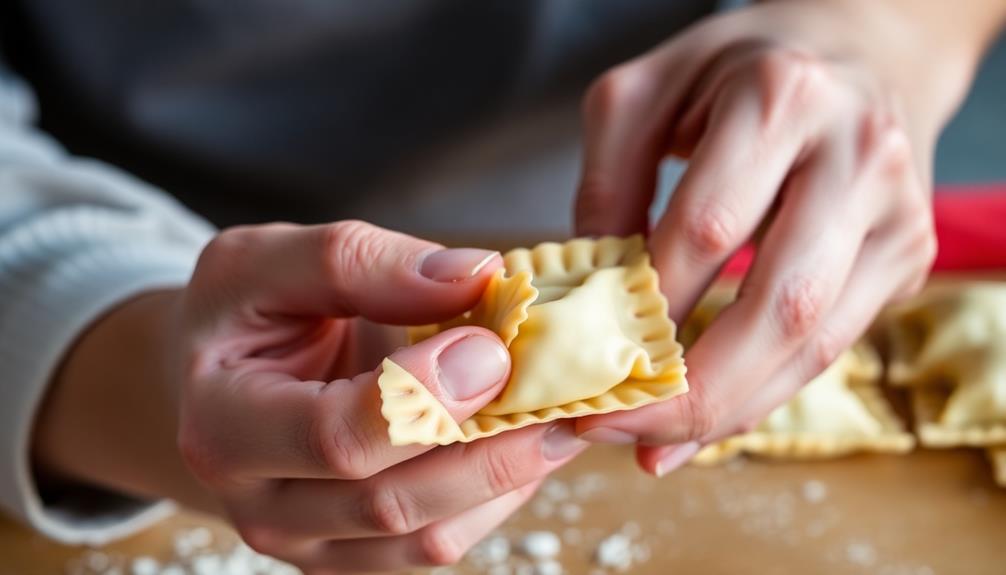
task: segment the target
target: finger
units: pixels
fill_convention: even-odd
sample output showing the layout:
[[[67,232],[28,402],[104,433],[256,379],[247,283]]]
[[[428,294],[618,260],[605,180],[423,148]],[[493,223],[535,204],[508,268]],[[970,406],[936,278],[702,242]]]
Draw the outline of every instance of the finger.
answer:
[[[791,398],[802,386],[829,366],[842,351],[849,348],[861,337],[886,303],[917,293],[921,286],[935,256],[936,246],[928,222],[922,221],[915,225],[903,226],[875,234],[865,243],[845,288],[837,303],[825,319],[822,326],[808,341],[793,359],[785,364],[781,371],[741,409],[706,440],[713,441],[758,423],[773,409]]]
[[[750,238],[771,207],[775,198],[806,144],[820,128],[821,120],[827,109],[816,101],[823,71],[804,57],[776,50],[757,53],[754,62],[728,80],[711,82],[710,87],[718,90],[717,94],[699,99],[697,106],[709,106],[709,118],[689,165],[664,214],[657,224],[649,241],[655,266],[666,281],[662,283],[672,318],[679,322],[684,318],[730,256]],[[724,67],[731,70],[737,67],[725,62]]]
[[[741,288],[737,301],[723,310],[685,356],[691,385],[688,394],[628,414],[618,413],[585,418],[578,423],[577,432],[582,435],[594,426],[614,429],[645,444],[659,445],[700,440],[716,429],[724,417],[741,404],[798,349],[808,335],[814,332],[837,298],[855,260],[864,235],[876,216],[869,215],[868,195],[863,192],[838,194],[852,185],[850,158],[837,143],[813,156],[789,181],[779,213],[768,231],[752,269]],[[593,437],[607,432],[593,432]]]
[[[518,489],[453,517],[430,525],[413,534],[378,538],[333,541],[317,544],[299,564],[307,567],[330,568],[335,573],[355,572],[396,571],[415,567],[449,565],[459,562],[468,550],[497,527],[532,497],[540,481]]]
[[[777,407],[790,400],[807,383],[833,362],[841,351],[849,348],[866,330],[886,301],[915,287],[920,269],[927,269],[936,248],[919,238],[905,240],[900,237],[873,237],[866,243],[841,296],[820,329],[794,357],[789,361],[737,411],[729,415],[717,428],[701,440],[701,444],[713,443],[735,434],[750,431]],[[638,446],[636,459],[645,471],[661,476],[687,462],[691,455],[683,452],[680,446]]]
[[[219,381],[202,382],[182,413],[180,447],[193,469],[208,481],[284,477],[361,479],[431,449],[427,446],[392,447],[387,436],[387,424],[380,412],[381,399],[377,383],[378,371],[367,372],[351,380],[337,380],[329,383],[291,380],[282,374],[254,372],[239,374],[223,371]],[[457,421],[465,420],[494,398],[509,376],[509,357],[497,335],[478,327],[458,327],[391,354],[390,359],[421,381]]]
[[[414,532],[438,520],[450,517],[538,480],[567,462],[590,445],[575,436],[570,421],[534,426],[468,444],[455,444],[402,463],[366,481],[346,482],[323,480],[299,480],[285,483],[259,512],[261,522],[294,538],[338,539],[396,535]]]
[[[904,134],[885,118],[872,114],[865,118],[859,135],[862,143],[861,162],[864,166],[855,187],[862,190],[860,197],[882,198],[872,228],[839,299],[824,321],[821,328],[766,386],[748,400],[746,404],[725,418],[722,424],[701,439],[701,444],[716,441],[732,433],[752,428],[775,408],[791,398],[808,381],[828,365],[863,332],[885,302],[915,293],[920,289],[935,257],[936,247],[930,205],[919,180],[911,168]],[[637,459],[644,469],[661,476],[687,461],[698,450],[699,442],[689,444],[657,447],[641,446],[637,448]]]
[[[653,196],[659,164],[665,152],[666,135],[708,58],[720,48],[722,40],[710,34],[696,34],[694,30],[646,55],[612,69],[599,78],[588,91],[583,103],[584,149],[583,167],[575,207],[575,227],[578,235],[626,235],[647,231],[647,212]]]
[[[443,320],[470,309],[481,295],[489,278],[502,263],[499,254],[493,251],[473,249],[445,249],[439,245],[357,221],[344,221],[311,227],[277,224],[236,228],[223,232],[203,252],[194,281],[220,284],[238,293],[237,301],[242,305],[249,300],[256,316],[322,315],[343,317],[359,315],[378,322],[402,325],[415,325]]]

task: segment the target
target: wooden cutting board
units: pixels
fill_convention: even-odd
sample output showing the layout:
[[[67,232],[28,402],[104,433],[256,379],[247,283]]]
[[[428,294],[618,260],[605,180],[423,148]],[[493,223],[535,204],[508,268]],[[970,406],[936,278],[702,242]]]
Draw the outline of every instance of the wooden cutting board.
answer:
[[[555,480],[500,530],[516,544],[529,530],[550,530],[565,539],[560,560],[569,574],[591,574],[597,542],[623,530],[635,543],[642,559],[627,572],[645,574],[798,573],[835,574],[929,575],[936,574],[1001,575],[1006,572],[1006,490],[993,485],[990,467],[981,452],[964,450],[941,451],[919,450],[908,456],[854,456],[838,460],[809,463],[777,463],[747,460],[713,468],[685,468],[664,479],[655,479],[636,470],[629,448],[595,447],[555,475]],[[6,519],[0,522],[0,575],[58,574],[87,554],[86,549],[57,545]],[[115,560],[145,555],[170,558],[173,539],[179,530],[203,524],[213,530],[217,547],[232,546],[235,536],[219,522],[184,512],[140,534],[101,549]],[[466,561],[452,573],[481,573],[487,571]]]

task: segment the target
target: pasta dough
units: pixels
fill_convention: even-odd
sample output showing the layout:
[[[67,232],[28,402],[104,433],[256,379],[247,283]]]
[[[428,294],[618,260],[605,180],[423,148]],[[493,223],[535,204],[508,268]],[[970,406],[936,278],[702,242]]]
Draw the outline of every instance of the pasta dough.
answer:
[[[641,236],[628,238],[576,239],[564,244],[546,243],[529,250],[516,249],[504,255],[504,268],[493,277],[480,302],[469,312],[443,324],[414,328],[409,336],[414,342],[459,325],[478,325],[496,332],[509,348],[512,364],[511,376],[500,395],[470,419],[456,424],[436,398],[408,372],[386,359],[379,383],[382,393],[382,413],[389,423],[389,435],[393,444],[441,444],[471,440],[554,419],[630,409],[679,395],[687,391],[681,345],[675,340],[675,326],[667,316],[667,304],[660,291]]]
[[[905,305],[892,310],[888,331],[892,357],[889,378],[892,384],[911,387],[917,431],[923,445],[937,447],[998,445],[1006,443],[1006,285],[994,283],[974,283],[962,286],[934,288]]]
[[[832,365],[810,382],[789,402],[777,408],[751,432],[732,437],[704,448],[693,460],[699,464],[714,464],[744,452],[770,457],[789,458],[828,458],[861,451],[899,453],[910,451],[914,445],[914,438],[903,430],[900,422],[888,405],[878,385],[881,374],[881,365],[875,351],[867,343],[860,343],[854,348],[843,353]]]
[[[1003,487],[1006,487],[1006,446],[988,449],[988,456],[994,470],[996,483]]]

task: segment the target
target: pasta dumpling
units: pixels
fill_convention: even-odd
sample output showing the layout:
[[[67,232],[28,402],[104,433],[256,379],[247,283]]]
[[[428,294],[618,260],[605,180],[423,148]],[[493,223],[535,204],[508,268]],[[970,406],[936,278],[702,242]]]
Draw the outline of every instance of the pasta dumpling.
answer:
[[[1006,444],[1006,284],[977,282],[965,285],[935,287],[910,302],[891,311],[887,329],[891,353],[890,382],[894,385],[912,388],[912,400],[918,434],[924,446],[947,447],[963,445],[982,446]]]
[[[768,457],[789,458],[824,458],[865,451],[871,452],[903,453],[911,450],[915,439],[902,429],[901,423],[888,405],[878,385],[881,374],[881,364],[875,351],[867,343],[860,343],[855,347],[845,352],[830,366],[805,386],[790,401],[771,412],[753,431],[729,438],[706,447],[694,458],[697,464],[712,464],[744,452]]]
[[[491,436],[506,430],[563,418],[631,409],[687,392],[682,349],[675,338],[676,327],[667,316],[667,303],[658,288],[658,281],[640,235],[628,238],[576,239],[563,244],[545,243],[531,249],[516,249],[504,255],[504,268],[494,276],[478,304],[471,311],[443,324],[413,328],[410,333],[412,343],[459,325],[479,325],[497,333],[509,349],[512,364],[511,377],[498,397],[469,419],[457,424],[424,385],[390,360],[385,360],[379,382],[382,394],[382,413],[389,423],[389,434],[392,444],[443,444]]]

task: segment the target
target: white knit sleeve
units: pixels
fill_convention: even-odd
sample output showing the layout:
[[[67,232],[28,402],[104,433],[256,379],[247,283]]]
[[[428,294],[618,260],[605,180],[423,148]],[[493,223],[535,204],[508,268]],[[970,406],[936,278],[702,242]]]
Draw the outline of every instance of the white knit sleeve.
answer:
[[[110,307],[139,292],[160,287],[184,285],[201,248],[213,233],[211,227],[163,194],[105,164],[70,157],[33,126],[34,101],[28,88],[0,66],[0,507],[50,537],[68,543],[99,544],[130,533],[167,514],[169,504],[136,500],[126,496],[82,487],[79,493],[43,501],[31,472],[29,446],[33,419],[56,365],[80,331]]]

